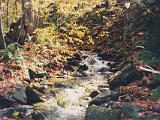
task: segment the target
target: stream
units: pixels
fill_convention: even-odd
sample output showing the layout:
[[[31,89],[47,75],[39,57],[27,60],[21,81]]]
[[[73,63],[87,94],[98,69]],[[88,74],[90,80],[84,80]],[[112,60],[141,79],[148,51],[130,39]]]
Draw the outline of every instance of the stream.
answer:
[[[45,99],[46,107],[48,112],[45,116],[47,120],[84,120],[85,118],[85,113],[86,109],[88,106],[88,104],[91,100],[92,99],[90,95],[93,91],[101,91],[110,92],[107,82],[107,77],[112,74],[112,73],[108,71],[110,66],[106,66],[108,62],[99,57],[95,54],[88,51],[81,51],[82,57],[83,59],[77,69],[76,73],[74,73],[75,79],[75,81],[78,81],[78,84],[75,83],[73,86],[69,87],[63,87],[63,86],[59,88],[60,93],[59,91],[56,95],[56,97],[51,97],[46,100]]]

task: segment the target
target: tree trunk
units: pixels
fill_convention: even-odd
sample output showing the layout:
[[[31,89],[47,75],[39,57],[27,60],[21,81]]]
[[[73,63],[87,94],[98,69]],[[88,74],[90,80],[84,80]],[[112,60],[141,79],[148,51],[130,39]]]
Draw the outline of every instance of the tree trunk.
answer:
[[[7,12],[6,10],[7,14],[7,20],[6,25],[7,23],[7,29],[9,26],[9,1],[11,0],[7,0],[7,4],[6,2],[7,6]]]
[[[1,49],[5,48],[5,43],[4,45],[5,41],[3,36],[3,32],[2,19],[2,15],[1,10],[2,12],[1,7],[1,0],[0,1],[0,47]]]
[[[28,29],[28,32],[31,33],[33,29],[33,28],[32,25],[33,27],[32,22],[33,24],[32,17],[32,11],[31,0],[22,0],[22,8],[24,20],[25,25]]]

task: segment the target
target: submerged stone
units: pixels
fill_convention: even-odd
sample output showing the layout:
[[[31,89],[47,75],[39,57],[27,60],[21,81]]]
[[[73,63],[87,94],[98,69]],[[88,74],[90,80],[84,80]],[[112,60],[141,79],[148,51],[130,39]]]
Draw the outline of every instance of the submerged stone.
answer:
[[[99,93],[99,92],[95,90],[95,91],[92,92],[89,96],[92,98],[96,97]]]

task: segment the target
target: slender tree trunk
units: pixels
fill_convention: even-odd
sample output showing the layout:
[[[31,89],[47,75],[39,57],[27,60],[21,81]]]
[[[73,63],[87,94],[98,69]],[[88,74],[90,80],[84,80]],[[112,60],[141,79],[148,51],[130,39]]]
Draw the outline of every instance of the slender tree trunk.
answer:
[[[22,0],[22,24],[25,25],[25,0]]]
[[[7,23],[7,29],[9,26],[9,1],[11,0],[7,0],[7,4],[6,2],[7,6],[7,20],[6,25]]]
[[[4,45],[5,41],[3,36],[3,32],[2,19],[2,12],[1,11],[2,11],[1,7],[2,9],[1,4],[2,1],[0,0],[0,46],[1,49],[5,48],[5,43]]]
[[[25,25],[28,29],[28,32],[31,33],[33,29],[32,24],[33,20],[32,22],[32,11],[31,0],[22,0],[22,4],[23,4],[22,8],[23,14],[25,16],[22,16],[26,19],[24,19]]]

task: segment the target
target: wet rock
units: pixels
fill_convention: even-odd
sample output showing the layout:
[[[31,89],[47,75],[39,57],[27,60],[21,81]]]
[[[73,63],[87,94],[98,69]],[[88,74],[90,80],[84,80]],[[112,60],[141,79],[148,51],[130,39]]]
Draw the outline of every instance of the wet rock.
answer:
[[[73,66],[69,65],[68,64],[68,63],[64,65],[65,70],[67,70],[73,72],[75,71],[75,68]]]
[[[85,71],[79,70],[80,71],[76,71],[73,75],[75,77],[87,77],[87,73],[86,75]]]
[[[102,85],[98,85],[98,90],[103,93],[107,93],[110,94],[109,84],[108,86],[108,84],[104,84]]]
[[[92,92],[89,96],[92,98],[96,97],[99,93],[100,94],[99,92],[95,90],[95,91]]]
[[[70,86],[60,83],[55,83],[54,86],[56,88],[70,88]]]
[[[27,104],[31,104],[31,105],[35,103],[40,102],[42,101],[40,97],[42,94],[32,88],[28,86],[27,85],[25,93],[27,97]]]
[[[68,61],[67,64],[71,66],[78,66],[80,62],[80,60],[76,58],[71,58],[66,61]]]
[[[118,62],[108,62],[107,65],[109,66],[110,70],[108,70],[115,73],[120,70],[121,64]]]
[[[93,58],[91,58],[89,62],[90,65],[92,65],[96,63],[96,60]]]
[[[103,104],[108,103],[111,101],[117,101],[119,97],[119,96],[124,95],[122,93],[115,91],[111,91],[110,93],[104,92],[106,93],[102,93],[96,96],[89,104],[90,105],[94,105],[92,104],[99,106]]]
[[[96,71],[101,73],[102,74],[106,74],[104,73],[108,72],[108,67],[103,67],[99,69]]]
[[[82,60],[80,55],[79,54],[75,54],[72,58],[67,59],[67,64],[70,66],[78,66],[81,60]]]
[[[136,70],[136,67],[132,66],[134,65],[129,64],[127,65],[119,72],[117,72],[115,76],[110,79],[109,84],[111,89],[114,89],[120,87],[118,86],[127,85],[130,83],[136,81],[134,80],[142,79],[144,75],[143,74],[143,73]]]
[[[85,63],[84,65],[80,65],[78,69],[79,70],[85,71],[88,70],[88,67]]]
[[[24,119],[23,120],[29,120],[27,119],[31,118],[31,114],[33,113],[33,107],[31,106],[26,105],[22,105],[22,106],[11,107],[11,108],[0,109],[0,118],[6,117],[10,119],[22,120],[21,117],[22,119],[22,114],[23,116],[24,117],[26,118]],[[14,115],[16,111],[16,114],[17,112],[16,116]]]
[[[46,120],[46,119],[43,114],[43,113],[36,111],[35,110],[32,114],[32,120]]]
[[[100,53],[99,52],[98,57],[100,57],[104,60],[110,60],[115,57],[113,56],[115,55],[113,55],[109,53]]]
[[[87,109],[85,117],[85,120],[120,120],[121,118],[121,110],[119,109],[112,109],[101,107],[93,106],[89,106]]]

